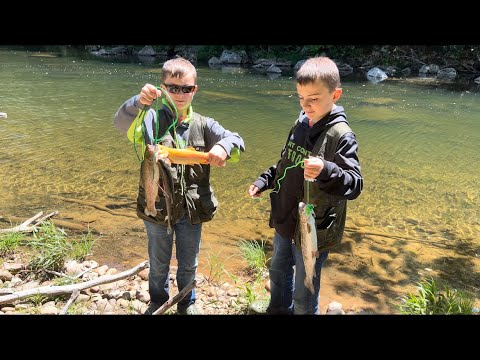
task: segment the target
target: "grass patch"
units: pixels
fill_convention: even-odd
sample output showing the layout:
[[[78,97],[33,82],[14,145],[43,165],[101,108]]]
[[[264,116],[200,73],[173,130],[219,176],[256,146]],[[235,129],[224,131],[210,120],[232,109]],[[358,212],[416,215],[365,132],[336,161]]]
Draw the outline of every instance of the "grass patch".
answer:
[[[257,281],[262,279],[268,272],[267,263],[269,259],[266,254],[265,241],[252,241],[242,240],[239,242],[239,246],[242,257],[246,260],[249,270],[253,272],[257,279]]]
[[[28,243],[37,253],[29,263],[29,267],[33,270],[41,271],[42,270],[48,270],[60,272],[63,269],[65,260],[68,254],[71,250],[72,246],[66,239],[66,234],[63,230],[59,229],[51,221],[47,221],[42,224],[40,230],[33,232],[33,240]]]
[[[398,306],[403,314],[418,315],[430,315],[443,314],[447,315],[456,314],[473,314],[475,301],[472,295],[466,292],[450,288],[448,285],[439,286],[433,278],[429,278],[418,283],[417,290],[417,294],[410,293],[401,299],[402,303]]]
[[[224,264],[220,259],[221,250],[219,252],[215,254],[213,253],[207,252],[208,273],[207,278],[208,282],[211,283],[218,283],[220,282],[225,271]]]
[[[43,295],[39,294],[37,294],[30,296],[28,299],[29,302],[33,304],[34,307],[38,307],[42,305],[46,302],[48,301],[48,296]]]
[[[10,254],[14,252],[16,248],[20,245],[20,243],[25,237],[24,233],[18,232],[14,232],[12,233],[8,233],[0,235],[0,257],[2,257]]]
[[[64,230],[56,227],[52,221],[45,221],[33,234],[33,239],[26,244],[34,250],[34,254],[29,264],[29,268],[38,272],[46,270],[62,272],[66,259],[72,259],[80,261],[84,261],[88,255],[91,255],[93,246],[96,240],[91,230],[81,236],[78,240],[72,239],[71,241],[67,240],[67,235]]]
[[[70,255],[74,260],[83,261],[85,260],[87,256],[92,254],[92,249],[95,242],[96,241],[93,234],[90,228],[87,233],[83,235],[79,240],[72,243],[72,247]]]

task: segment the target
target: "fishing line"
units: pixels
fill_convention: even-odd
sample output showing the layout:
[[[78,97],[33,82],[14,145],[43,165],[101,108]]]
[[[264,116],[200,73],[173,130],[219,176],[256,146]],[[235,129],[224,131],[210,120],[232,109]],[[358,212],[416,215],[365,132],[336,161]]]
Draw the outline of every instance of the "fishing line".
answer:
[[[313,211],[314,207],[314,205],[310,203],[309,189],[310,187],[310,181],[307,180],[306,189],[306,205],[304,211],[308,218]]]
[[[278,188],[279,189],[275,191],[275,189],[271,191],[277,193],[278,193],[280,189],[281,185],[280,186],[280,181],[284,179],[282,178],[285,178],[287,170],[291,169],[292,168],[296,167],[302,163],[303,161],[303,159],[297,162],[297,163],[286,168],[285,168],[283,176],[277,180]]]
[[[156,110],[157,116],[156,127],[155,131],[154,138],[155,145],[163,139],[169,132],[172,127],[173,127],[174,137],[175,144],[179,147],[180,147],[178,142],[176,138],[176,132],[175,130],[179,115],[178,110],[175,105],[174,101],[171,98],[167,91],[161,87],[157,87],[157,89],[161,90],[164,95],[166,96],[167,100],[167,101],[172,107],[175,112],[175,119],[172,123],[166,130],[164,134],[159,138],[157,138],[158,134],[159,125],[158,116],[158,112],[159,108],[158,103],[158,96],[156,99]]]
[[[170,126],[169,125],[164,134],[159,138],[157,138],[158,133],[159,129],[159,113],[158,96],[156,99],[156,112],[157,116],[156,127],[153,141],[155,145],[163,139],[169,133],[171,128],[173,128],[173,136],[174,142],[177,148],[185,148],[185,144],[178,139],[176,131],[176,126],[178,122],[179,114],[178,110],[174,102],[170,96],[167,91],[160,86],[156,88],[161,90],[167,99],[167,106],[171,105],[175,113],[175,119]],[[181,194],[184,194],[185,190],[185,166],[186,165],[182,164],[179,166],[180,170],[180,178]]]
[[[310,216],[314,209],[314,205],[310,203],[310,197],[309,193],[310,187],[310,181],[306,180],[305,182],[307,183],[306,186],[306,205],[304,211],[307,216]],[[278,186],[278,190],[272,190],[272,192],[278,193],[280,189],[281,186],[280,181],[284,179],[286,175],[287,170],[296,167],[301,164],[304,160],[305,159],[302,159],[295,164],[285,168],[284,173],[277,181]]]

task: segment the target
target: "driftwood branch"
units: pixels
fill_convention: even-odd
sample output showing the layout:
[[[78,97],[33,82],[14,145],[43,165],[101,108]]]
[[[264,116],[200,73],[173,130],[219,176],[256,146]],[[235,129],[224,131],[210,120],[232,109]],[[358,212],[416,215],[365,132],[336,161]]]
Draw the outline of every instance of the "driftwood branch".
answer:
[[[181,300],[196,286],[196,282],[195,278],[192,282],[185,287],[176,295],[168,300],[158,309],[152,314],[154,315],[160,315],[165,313],[168,309]]]
[[[86,228],[85,226],[80,224],[58,219],[53,219],[52,217],[51,221],[57,226],[59,226],[73,230],[76,230],[84,232]],[[6,229],[0,230],[0,233],[5,232],[11,232],[22,231],[17,229],[17,227],[10,229]],[[22,221],[24,219],[13,216],[9,216],[10,220],[18,222]],[[29,228],[23,232],[32,232],[34,228],[40,224],[40,220],[36,220],[36,224],[31,229]],[[47,217],[51,217],[59,213],[57,211],[43,217],[42,220],[43,222]],[[88,228],[91,232],[98,234],[98,231],[88,226]],[[39,216],[38,214],[35,216]]]
[[[36,221],[36,225],[40,224],[44,221],[56,215],[58,215],[58,211],[53,211],[55,212],[52,212],[40,218]]]
[[[72,278],[75,279],[80,278],[82,276],[86,273],[92,270],[97,267],[99,266],[97,265],[95,265],[81,272]]]
[[[75,203],[90,206],[103,211],[107,212],[112,215],[119,216],[123,216],[135,218],[137,219],[137,216],[132,214],[118,212],[110,209],[105,206],[101,205],[88,201],[75,199],[71,199],[62,197],[56,195],[52,195],[52,197],[56,198],[63,201]]]
[[[144,269],[149,267],[148,261],[144,261],[132,269],[113,275],[106,275],[86,282],[61,286],[47,286],[19,291],[8,295],[0,296],[0,304],[9,303],[13,301],[23,299],[35,295],[48,295],[52,296],[68,294],[76,290],[80,291],[88,288],[102,284],[114,282],[136,274]]]
[[[69,279],[73,280],[74,278],[66,274],[61,273],[51,270],[43,269],[43,271],[48,273],[51,274],[52,274],[59,277],[65,277]]]
[[[51,217],[58,214],[58,211],[55,211],[47,215],[43,216],[43,211],[39,212],[39,213],[23,222],[19,225],[12,228],[6,229],[0,229],[0,233],[26,232],[33,232],[37,226],[41,224],[42,222]]]
[[[80,294],[79,290],[74,290],[70,298],[63,308],[60,312],[59,314],[62,315],[66,314],[69,308],[73,303],[79,295]]]

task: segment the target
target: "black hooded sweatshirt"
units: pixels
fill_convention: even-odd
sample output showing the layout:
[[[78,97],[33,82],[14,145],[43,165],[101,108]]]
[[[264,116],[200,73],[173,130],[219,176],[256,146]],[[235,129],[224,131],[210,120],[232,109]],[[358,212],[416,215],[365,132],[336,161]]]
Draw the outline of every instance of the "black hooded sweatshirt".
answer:
[[[308,157],[321,133],[327,130],[332,125],[338,122],[347,122],[343,107],[337,105],[334,109],[310,128],[308,124],[308,119],[302,110],[298,120],[289,133],[286,144],[282,150],[279,162],[271,167],[261,175],[254,183],[262,192],[268,189],[273,189],[270,194],[271,204],[270,226],[276,229],[279,234],[289,239],[293,239],[298,213],[298,205],[300,201],[306,201],[303,197],[304,191],[304,172],[303,159]],[[310,186],[317,186],[322,190],[332,195],[338,196],[347,200],[352,200],[358,197],[363,187],[363,180],[358,155],[358,146],[355,134],[352,132],[348,132],[341,137],[335,153],[334,162],[323,160],[324,168],[315,180]],[[285,171],[277,174],[277,168],[283,159],[286,164]]]

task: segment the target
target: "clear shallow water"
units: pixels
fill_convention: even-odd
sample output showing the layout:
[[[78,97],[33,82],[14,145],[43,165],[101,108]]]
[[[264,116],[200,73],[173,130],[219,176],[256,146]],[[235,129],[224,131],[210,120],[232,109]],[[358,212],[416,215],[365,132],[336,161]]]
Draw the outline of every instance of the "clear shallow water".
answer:
[[[147,82],[158,84],[160,65],[140,65],[136,63],[116,63],[71,57],[45,57],[20,51],[0,50],[0,112],[8,113],[8,119],[0,119],[1,150],[0,155],[0,209],[3,214],[28,218],[41,210],[62,210],[68,205],[54,197],[59,196],[91,201],[101,204],[114,201],[134,201],[136,197],[139,164],[132,147],[125,136],[114,129],[112,119],[117,108]],[[342,80],[344,92],[339,104],[345,107],[349,121],[359,140],[362,171],[365,178],[364,192],[358,199],[349,203],[348,225],[410,237],[440,240],[469,241],[479,246],[480,230],[480,155],[478,150],[480,141],[480,92],[455,90],[439,85],[430,79],[390,80],[379,84]],[[245,194],[249,184],[263,171],[278,160],[286,136],[300,109],[292,77],[282,77],[273,79],[241,69],[211,69],[198,66],[199,91],[193,104],[195,111],[213,117],[230,130],[239,132],[244,138],[247,149],[239,163],[212,170],[212,181],[220,206],[215,220],[208,227],[225,226],[215,232],[228,231],[232,236],[247,237],[270,232],[267,223],[269,207],[268,195],[254,201]],[[116,224],[119,228],[129,226],[123,218]],[[116,247],[128,246],[119,242]]]

